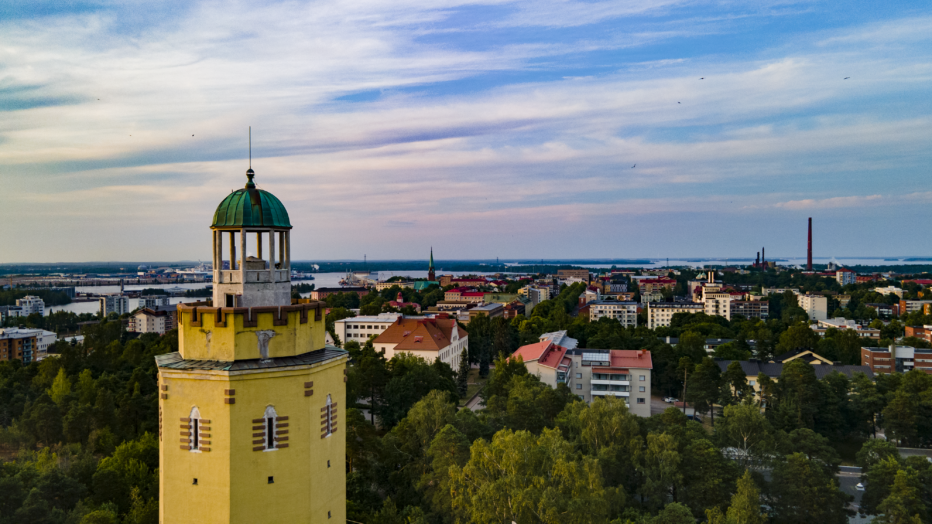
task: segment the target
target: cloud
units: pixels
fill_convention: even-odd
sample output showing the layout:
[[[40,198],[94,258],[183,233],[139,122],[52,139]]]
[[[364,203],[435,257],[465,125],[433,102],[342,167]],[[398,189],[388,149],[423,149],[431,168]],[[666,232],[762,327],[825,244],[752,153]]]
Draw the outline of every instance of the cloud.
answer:
[[[130,248],[141,257],[190,258],[207,248],[200,230],[223,195],[244,181],[247,126],[252,125],[256,181],[286,202],[298,234],[310,239],[296,246],[296,257],[339,258],[363,248],[384,258],[403,256],[412,238],[451,237],[447,252],[466,257],[514,248],[513,256],[533,256],[554,243],[600,257],[600,231],[625,231],[619,245],[650,231],[637,245],[660,252],[693,224],[752,223],[762,214],[838,209],[890,210],[903,203],[920,202],[930,154],[932,111],[925,92],[932,77],[930,53],[921,36],[932,22],[917,16],[831,29],[767,34],[768,48],[755,48],[730,32],[769,31],[763,19],[775,10],[788,18],[815,7],[810,2],[769,3],[757,11],[726,2],[554,2],[527,4],[512,2],[284,2],[263,4],[200,2],[126,22],[119,7],[107,5],[0,23],[0,144],[0,161],[7,201],[0,209],[5,244],[27,245],[38,229],[45,244],[0,255],[3,260],[40,260],[52,252],[82,258],[112,250],[114,259]],[[110,231],[124,239],[175,231],[169,244],[139,242],[117,247],[73,230]],[[695,51],[721,43],[726,52]],[[878,37],[899,23],[906,29]],[[698,249],[725,248],[719,242]]]

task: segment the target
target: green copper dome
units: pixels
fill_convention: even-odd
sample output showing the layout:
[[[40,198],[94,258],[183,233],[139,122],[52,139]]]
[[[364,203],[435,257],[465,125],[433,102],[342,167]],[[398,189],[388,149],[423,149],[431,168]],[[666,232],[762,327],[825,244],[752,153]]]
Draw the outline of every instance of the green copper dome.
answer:
[[[248,180],[244,188],[234,191],[221,202],[216,211],[213,220],[212,228],[222,227],[256,227],[291,228],[289,217],[285,208],[278,198],[266,191],[257,189],[253,181],[254,173],[251,167],[247,172]]]

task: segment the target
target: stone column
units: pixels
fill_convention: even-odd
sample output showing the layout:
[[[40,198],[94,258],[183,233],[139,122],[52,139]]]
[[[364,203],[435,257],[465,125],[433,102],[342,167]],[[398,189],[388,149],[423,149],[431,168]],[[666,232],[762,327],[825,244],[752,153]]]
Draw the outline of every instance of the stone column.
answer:
[[[257,259],[263,259],[263,250],[262,231],[256,232],[257,246]]]
[[[240,230],[240,255],[242,259],[239,265],[239,268],[241,272],[241,284],[246,282],[245,264],[247,249],[247,234],[245,230]]]
[[[230,261],[229,270],[234,271],[236,268],[236,253],[235,234],[234,230],[229,232],[230,238]]]
[[[290,273],[291,267],[291,253],[290,246],[291,248],[290,241],[290,231],[286,231],[285,234],[286,254],[287,264],[287,268]]]
[[[270,274],[274,276],[276,271],[275,264],[275,235],[274,231],[270,230],[268,231],[269,239],[269,262]],[[276,282],[276,279],[272,277],[272,282]]]

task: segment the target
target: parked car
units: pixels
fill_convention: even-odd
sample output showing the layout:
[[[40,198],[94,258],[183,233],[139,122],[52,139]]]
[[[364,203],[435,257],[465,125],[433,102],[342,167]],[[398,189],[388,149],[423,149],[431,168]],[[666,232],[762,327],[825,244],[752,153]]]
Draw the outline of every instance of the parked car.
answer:
[[[674,399],[671,397],[666,397],[663,399],[665,403],[674,403],[675,399]]]
[[[865,490],[865,486],[861,483],[860,482],[856,485],[856,489],[859,491],[863,491]]]

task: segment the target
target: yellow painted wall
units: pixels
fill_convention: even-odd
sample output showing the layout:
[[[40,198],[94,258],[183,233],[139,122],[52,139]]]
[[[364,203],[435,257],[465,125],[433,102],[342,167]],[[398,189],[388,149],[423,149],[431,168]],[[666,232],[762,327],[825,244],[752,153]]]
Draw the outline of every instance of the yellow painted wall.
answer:
[[[274,331],[275,335],[268,342],[269,358],[299,355],[325,346],[325,323],[322,316],[321,320],[315,321],[313,311],[309,312],[307,323],[300,324],[300,312],[289,312],[287,326],[273,326],[274,317],[273,313],[259,313],[257,327],[243,327],[244,314],[227,315],[227,327],[219,327],[215,325],[215,314],[201,314],[202,324],[199,328],[191,325],[192,312],[179,310],[179,351],[185,360],[210,360],[229,361],[261,358],[257,331]]]
[[[196,523],[306,523],[345,522],[345,356],[319,365],[241,372],[160,370],[160,385],[168,385],[167,399],[160,399],[162,426],[160,462],[160,519],[162,524]],[[288,416],[289,447],[272,451],[253,451],[253,419],[261,419],[268,405],[274,406],[278,416]],[[195,453],[180,449],[180,419],[188,417],[192,406],[197,406],[203,419],[210,419],[210,452]],[[325,406],[328,392],[336,404],[336,432],[328,438],[320,438],[320,409]],[[235,389],[235,404],[224,404],[224,389]],[[305,382],[314,381],[313,396],[305,396]],[[268,476],[274,476],[274,484],[268,484]],[[192,485],[194,478],[198,478],[198,486]]]

